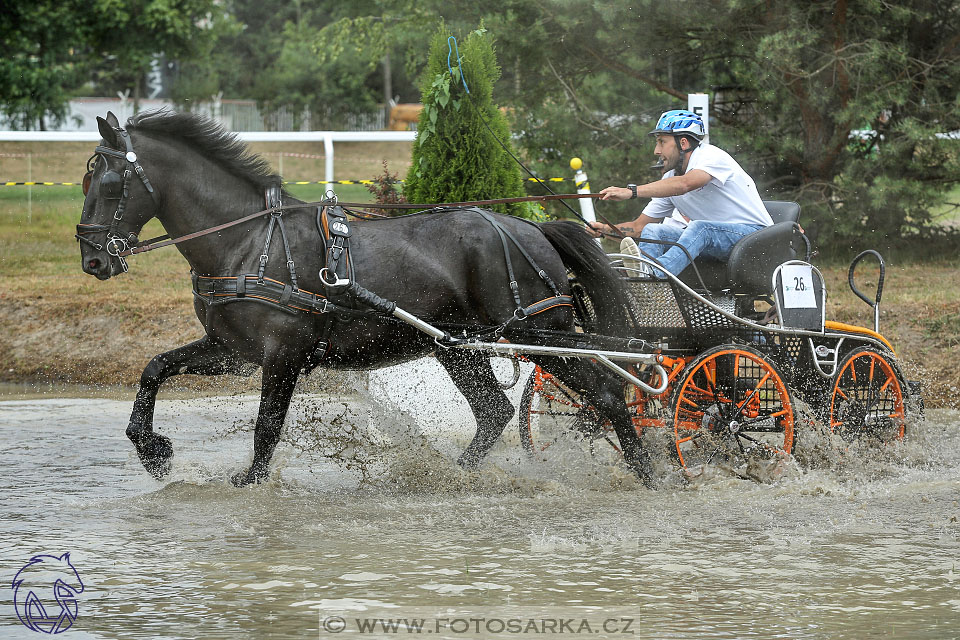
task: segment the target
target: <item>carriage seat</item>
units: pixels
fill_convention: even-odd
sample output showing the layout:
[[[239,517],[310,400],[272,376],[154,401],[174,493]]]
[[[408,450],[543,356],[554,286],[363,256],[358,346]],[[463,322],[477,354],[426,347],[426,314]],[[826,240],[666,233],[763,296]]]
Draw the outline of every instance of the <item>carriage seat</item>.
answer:
[[[807,245],[798,224],[800,206],[797,202],[777,201],[764,201],[765,206],[773,221],[773,225],[757,231],[745,237],[735,244],[726,262],[697,258],[695,263],[709,292],[728,290],[732,293],[756,296],[764,296],[770,294],[772,277],[776,267],[787,261],[799,258],[808,260],[806,253]],[[702,287],[692,267],[687,267],[680,275],[680,279],[696,290]]]

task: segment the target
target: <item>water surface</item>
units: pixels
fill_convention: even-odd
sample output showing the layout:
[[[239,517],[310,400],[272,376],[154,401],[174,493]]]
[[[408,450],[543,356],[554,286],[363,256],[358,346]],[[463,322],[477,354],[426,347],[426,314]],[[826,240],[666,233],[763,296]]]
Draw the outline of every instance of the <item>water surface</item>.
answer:
[[[693,484],[669,482],[659,491],[644,490],[609,456],[563,454],[542,462],[525,459],[512,428],[480,471],[464,472],[453,463],[469,436],[461,406],[429,429],[393,407],[356,395],[348,398],[298,397],[268,484],[237,490],[226,479],[249,462],[256,400],[247,396],[160,400],[156,428],[171,437],[177,452],[171,477],[159,483],[144,472],[124,434],[131,399],[37,398],[0,401],[0,440],[3,444],[0,483],[0,541],[5,595],[0,604],[0,637],[37,637],[18,622],[12,605],[11,578],[34,555],[68,552],[85,585],[75,625],[63,637],[105,638],[407,636],[453,637],[826,638],[945,638],[960,635],[960,461],[960,413],[935,410],[898,445],[859,452],[813,454],[814,468],[799,468],[768,485],[717,474]],[[356,623],[380,618],[406,619],[395,631],[359,632]]]

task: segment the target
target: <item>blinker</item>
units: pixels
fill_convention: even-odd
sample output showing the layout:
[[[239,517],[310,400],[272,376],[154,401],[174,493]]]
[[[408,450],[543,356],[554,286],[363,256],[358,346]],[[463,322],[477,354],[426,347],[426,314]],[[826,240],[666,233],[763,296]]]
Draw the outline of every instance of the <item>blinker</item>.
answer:
[[[99,186],[99,195],[104,198],[111,199],[119,199],[122,193],[123,181],[121,177],[117,172],[111,171],[106,171],[100,179]]]

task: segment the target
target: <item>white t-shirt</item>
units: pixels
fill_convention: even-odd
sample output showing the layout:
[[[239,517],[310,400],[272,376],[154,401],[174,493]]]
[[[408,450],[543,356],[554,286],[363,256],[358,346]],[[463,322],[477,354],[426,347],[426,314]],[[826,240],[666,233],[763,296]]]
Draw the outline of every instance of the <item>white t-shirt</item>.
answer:
[[[712,145],[701,143],[690,155],[687,173],[695,169],[699,169],[709,174],[712,179],[704,186],[682,195],[663,198],[653,198],[643,210],[644,215],[657,218],[668,218],[675,208],[692,220],[702,220],[731,222],[769,226],[774,224],[763,204],[753,180],[728,153]],[[671,170],[662,175],[662,179],[672,177],[675,171]]]

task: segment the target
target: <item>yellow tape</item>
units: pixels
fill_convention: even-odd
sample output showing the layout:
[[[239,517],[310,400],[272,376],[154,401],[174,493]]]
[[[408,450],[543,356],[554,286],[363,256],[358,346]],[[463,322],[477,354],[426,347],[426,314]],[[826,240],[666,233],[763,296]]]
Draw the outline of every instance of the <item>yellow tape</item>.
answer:
[[[0,183],[0,186],[58,186],[62,185],[67,186],[81,186],[81,183],[63,182],[51,182],[29,181],[27,182],[8,182]]]
[[[326,184],[359,185],[368,185],[375,184],[375,181],[364,179],[365,180],[343,180],[327,181],[323,180],[315,181],[284,181],[283,184],[292,185]],[[0,182],[0,186],[81,186],[81,183],[67,182],[32,181],[26,182],[10,182]],[[538,180],[534,178],[528,178],[524,181],[531,182],[564,182],[573,180],[568,178],[546,178]],[[403,180],[397,180],[396,183],[403,183]]]

